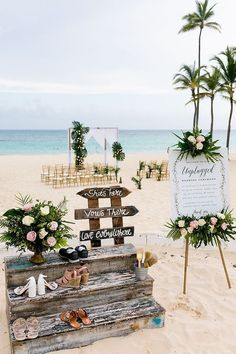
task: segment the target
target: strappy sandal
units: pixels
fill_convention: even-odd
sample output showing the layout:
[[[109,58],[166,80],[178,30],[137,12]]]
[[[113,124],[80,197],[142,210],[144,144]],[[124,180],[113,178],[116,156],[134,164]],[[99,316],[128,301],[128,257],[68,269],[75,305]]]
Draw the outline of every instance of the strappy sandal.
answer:
[[[76,311],[68,311],[64,312],[60,314],[60,318],[61,320],[70,324],[70,326],[76,329],[79,329],[81,326],[77,321],[78,316],[77,315]]]
[[[91,324],[91,320],[89,318],[87,313],[84,309],[80,308],[75,311],[78,318],[80,318],[83,324],[85,325],[89,325]]]
[[[60,278],[56,280],[56,282],[59,286],[64,287],[66,287],[79,288],[81,280],[81,275],[78,275],[76,270],[73,268],[67,268],[64,273],[64,275]]]
[[[81,275],[81,284],[83,284],[84,285],[88,283],[89,277],[89,272],[87,267],[85,266],[77,266],[79,267],[75,267],[75,269],[77,273],[78,276]]]

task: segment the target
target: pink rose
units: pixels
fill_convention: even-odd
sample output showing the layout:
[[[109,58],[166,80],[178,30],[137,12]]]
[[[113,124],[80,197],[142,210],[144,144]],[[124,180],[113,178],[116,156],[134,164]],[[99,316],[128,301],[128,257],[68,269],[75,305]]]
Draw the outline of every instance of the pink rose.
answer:
[[[32,209],[33,205],[30,203],[26,203],[28,204],[23,205],[22,210],[26,212],[30,212]]]
[[[224,224],[223,222],[221,226],[222,230],[226,230],[228,225],[224,222]]]
[[[31,231],[27,233],[26,237],[28,241],[34,242],[36,239],[37,235],[35,231]]]
[[[55,238],[52,236],[51,236],[47,238],[47,244],[51,247],[55,246],[57,242]]]
[[[216,224],[218,220],[216,217],[211,217],[211,219],[210,220],[212,225],[216,225]]]
[[[193,229],[197,229],[199,225],[199,224],[197,220],[194,220],[190,222],[189,226]]]
[[[200,142],[199,141],[196,145],[196,149],[198,150],[202,150],[203,148],[203,144]]]
[[[56,231],[58,227],[58,223],[55,221],[51,221],[53,222],[50,222],[48,226],[51,231]]]
[[[201,143],[205,141],[205,137],[200,135],[196,137],[196,139],[197,143]]]

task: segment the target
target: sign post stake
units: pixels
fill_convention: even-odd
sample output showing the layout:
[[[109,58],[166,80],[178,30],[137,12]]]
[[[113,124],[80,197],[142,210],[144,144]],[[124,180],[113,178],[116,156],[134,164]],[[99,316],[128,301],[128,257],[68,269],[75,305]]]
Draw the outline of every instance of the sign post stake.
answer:
[[[187,276],[188,259],[189,251],[189,237],[186,237],[185,252],[185,256],[184,273],[184,281],[183,290],[183,294],[186,294],[186,290]]]
[[[223,253],[221,246],[221,243],[219,239],[217,239],[217,242],[220,253],[221,258],[225,274],[227,282],[229,288],[231,288],[231,285],[229,277],[226,266],[224,258]]]

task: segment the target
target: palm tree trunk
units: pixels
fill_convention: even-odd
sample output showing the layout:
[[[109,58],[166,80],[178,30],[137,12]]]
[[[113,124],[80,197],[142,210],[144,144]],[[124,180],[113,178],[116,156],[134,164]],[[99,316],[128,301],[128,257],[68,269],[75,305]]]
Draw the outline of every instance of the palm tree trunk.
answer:
[[[213,135],[213,131],[214,119],[214,106],[213,108],[214,104],[214,95],[212,95],[211,98],[211,122],[210,131],[211,135]]]
[[[231,123],[233,112],[233,98],[231,95],[230,100],[230,112],[228,124],[227,135],[226,146],[228,150],[229,153],[230,133],[231,135]]]
[[[195,97],[196,96],[194,90],[192,90],[192,96],[194,105],[194,109],[193,124],[193,129],[195,129],[196,125],[196,119],[197,107]]]
[[[199,105],[200,107],[199,92],[200,71],[201,61],[201,41],[202,27],[200,27],[200,29],[198,41],[198,78],[197,95],[197,106],[196,123],[195,127],[196,129],[198,128],[199,120]]]

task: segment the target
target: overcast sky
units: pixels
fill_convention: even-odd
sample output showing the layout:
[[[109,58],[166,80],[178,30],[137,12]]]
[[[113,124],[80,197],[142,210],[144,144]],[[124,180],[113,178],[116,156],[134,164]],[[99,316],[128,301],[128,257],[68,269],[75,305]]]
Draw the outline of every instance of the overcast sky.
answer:
[[[172,86],[172,78],[182,64],[193,64],[197,56],[197,30],[184,34],[177,34],[183,23],[180,17],[195,10],[194,0],[45,0],[0,0],[0,129],[67,129],[73,120],[78,120],[89,126],[114,126],[131,129],[149,129],[190,128],[192,121],[192,106],[185,106],[190,93],[175,91]],[[205,28],[202,38],[202,62],[206,64],[211,57],[225,49],[227,45],[236,46],[235,25],[236,0],[217,0],[214,19],[222,26],[222,34]],[[227,102],[219,97],[216,102],[216,127],[225,129],[227,125],[229,107]],[[200,124],[202,128],[209,128],[210,110],[207,100],[201,107]],[[236,116],[232,126],[236,129]],[[214,4],[214,0],[209,3]]]

